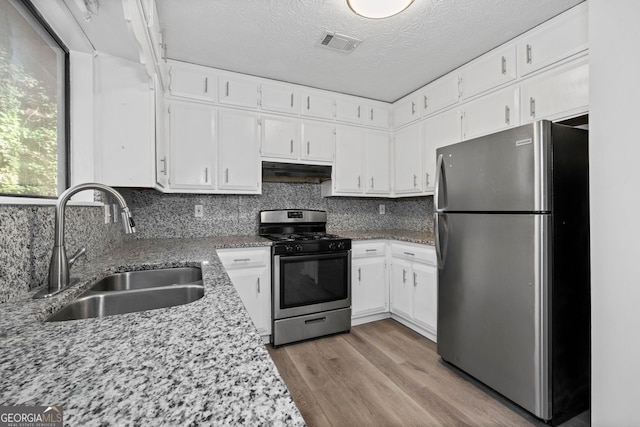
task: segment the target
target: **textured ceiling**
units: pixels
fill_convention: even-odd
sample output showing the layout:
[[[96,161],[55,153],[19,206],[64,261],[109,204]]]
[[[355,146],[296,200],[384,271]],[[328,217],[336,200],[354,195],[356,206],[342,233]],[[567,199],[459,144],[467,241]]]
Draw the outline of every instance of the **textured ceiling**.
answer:
[[[343,0],[156,0],[168,58],[182,61],[390,102],[394,101],[482,54],[581,2],[583,0],[417,0],[404,13],[382,20],[369,20],[353,14]],[[363,41],[352,53],[346,54],[317,47],[324,30],[358,38]]]

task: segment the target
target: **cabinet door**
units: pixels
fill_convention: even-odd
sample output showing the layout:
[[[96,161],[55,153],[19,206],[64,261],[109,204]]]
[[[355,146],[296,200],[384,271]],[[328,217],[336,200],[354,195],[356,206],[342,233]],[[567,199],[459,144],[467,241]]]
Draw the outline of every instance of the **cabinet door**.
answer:
[[[169,90],[172,95],[204,100],[212,102],[217,102],[217,74],[199,67],[184,65],[172,64],[169,73],[170,78],[169,85]]]
[[[394,147],[395,161],[395,172],[394,191],[399,194],[406,193],[420,193],[422,190],[422,171],[423,153],[422,155],[423,143],[421,137],[420,124],[416,124],[396,132]]]
[[[227,273],[260,335],[267,335],[271,333],[270,309],[271,305],[269,271],[267,267],[235,270],[227,270]]]
[[[461,95],[464,100],[516,79],[516,49],[515,45],[510,45],[487,53],[477,60],[463,67],[460,72],[461,84]]]
[[[364,119],[363,123],[366,125],[380,128],[389,129],[389,109],[385,107],[369,105],[364,113]]]
[[[336,192],[353,193],[362,193],[364,189],[363,160],[363,130],[358,128],[340,127],[336,131],[336,150],[334,172],[334,187]]]
[[[420,106],[423,116],[430,115],[453,105],[459,101],[459,84],[458,75],[455,71],[442,77],[424,88],[421,92],[420,97]]]
[[[335,103],[335,99],[328,94],[312,92],[303,92],[303,104],[301,114],[305,116],[328,119],[334,119]]]
[[[334,157],[335,147],[335,125],[316,122],[302,122],[302,133],[301,158],[305,160],[332,162]]]
[[[490,94],[468,103],[463,108],[463,138],[468,139],[505,129],[519,124],[519,119],[519,92],[518,87],[513,86]]]
[[[385,260],[382,256],[373,258],[352,260],[352,317],[387,312],[387,298],[388,294],[385,277],[386,269]]]
[[[441,147],[461,141],[461,111],[459,107],[431,117],[425,120],[423,124],[424,156],[424,190],[427,192],[432,192],[435,186],[436,156],[436,150]]]
[[[263,110],[293,114],[298,114],[300,107],[300,94],[298,89],[293,86],[289,85],[273,83],[263,83],[261,86],[261,107]]]
[[[586,2],[579,5],[526,33],[520,39],[518,46],[518,64],[520,75],[524,76],[587,49],[588,45],[588,6]]]
[[[393,106],[394,127],[399,127],[418,119],[420,116],[420,108],[418,104],[418,96],[416,95],[402,100]]]
[[[254,114],[234,111],[219,111],[219,188],[223,190],[235,190],[253,192],[258,192],[260,187],[259,183],[261,168],[258,144],[259,140],[258,119]]]
[[[588,111],[589,101],[589,71],[588,60],[585,58],[567,66],[561,67],[529,80],[522,84],[522,110],[522,124],[539,119],[556,119],[573,116]]]
[[[385,132],[371,131],[366,131],[365,136],[365,144],[364,149],[365,153],[366,193],[385,194],[389,194],[391,190],[390,179],[390,138],[389,133]]]
[[[426,329],[431,331],[435,334],[437,327],[437,270],[435,266],[415,263],[413,266],[413,271],[412,278],[414,287],[413,302],[413,317],[415,322]]]
[[[270,157],[282,159],[298,159],[300,143],[300,126],[298,120],[278,117],[262,117],[262,125],[261,130],[262,134],[261,153],[262,157]]]
[[[233,76],[220,76],[219,83],[219,102],[222,104],[254,108],[258,107],[258,85],[257,81]]]
[[[358,124],[362,122],[363,108],[360,102],[356,100],[350,99],[339,98],[336,102],[336,120],[344,122]]]
[[[412,318],[413,294],[413,285],[412,278],[413,271],[410,263],[406,261],[398,259],[393,259],[391,266],[390,287],[390,295],[391,299],[390,304],[391,312],[410,319]]]
[[[169,183],[172,188],[212,190],[215,186],[214,162],[216,126],[216,110],[204,105],[173,102],[169,105],[170,151],[170,176]]]

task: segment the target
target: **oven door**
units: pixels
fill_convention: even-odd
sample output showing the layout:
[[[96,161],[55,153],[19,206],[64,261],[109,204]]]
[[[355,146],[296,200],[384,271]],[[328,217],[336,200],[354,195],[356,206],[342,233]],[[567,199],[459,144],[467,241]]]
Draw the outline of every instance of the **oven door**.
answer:
[[[351,254],[349,250],[343,252],[327,253],[307,255],[274,255],[273,274],[273,301],[274,319],[279,319],[336,309],[351,307]]]

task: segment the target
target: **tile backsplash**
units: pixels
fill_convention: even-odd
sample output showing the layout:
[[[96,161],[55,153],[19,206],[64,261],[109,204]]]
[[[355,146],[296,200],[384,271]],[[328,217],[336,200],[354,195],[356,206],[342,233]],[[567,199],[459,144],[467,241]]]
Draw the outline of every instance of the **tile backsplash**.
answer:
[[[302,183],[275,183],[263,182],[262,195],[213,195],[191,194],[163,194],[151,189],[119,189],[130,206],[139,232],[129,238],[165,238],[198,237],[224,235],[249,235],[256,234],[258,230],[258,214],[260,210],[271,209],[313,209],[326,210],[328,215],[328,228],[335,231],[344,230],[377,230],[394,228],[420,231],[433,229],[432,215],[433,211],[432,197],[393,199],[336,197],[332,198],[322,198],[320,184]],[[195,205],[203,205],[203,217],[197,219],[194,214]],[[384,204],[386,213],[382,215],[378,214],[380,204]]]
[[[25,205],[0,205],[0,303],[10,301],[37,287],[46,284],[49,264],[53,245],[55,206]],[[69,257],[80,247],[86,247],[86,257],[81,257],[78,261],[78,265],[88,262],[111,248],[123,239],[119,224],[104,225],[104,209],[100,206],[68,206],[66,210],[65,241]]]

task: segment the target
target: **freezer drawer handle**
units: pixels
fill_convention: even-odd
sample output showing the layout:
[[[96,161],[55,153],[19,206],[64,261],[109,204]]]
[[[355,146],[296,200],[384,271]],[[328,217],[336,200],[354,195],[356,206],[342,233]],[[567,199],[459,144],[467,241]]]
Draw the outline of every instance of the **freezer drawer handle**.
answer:
[[[309,324],[320,323],[326,321],[326,317],[321,317],[313,319],[305,320],[305,324]]]

